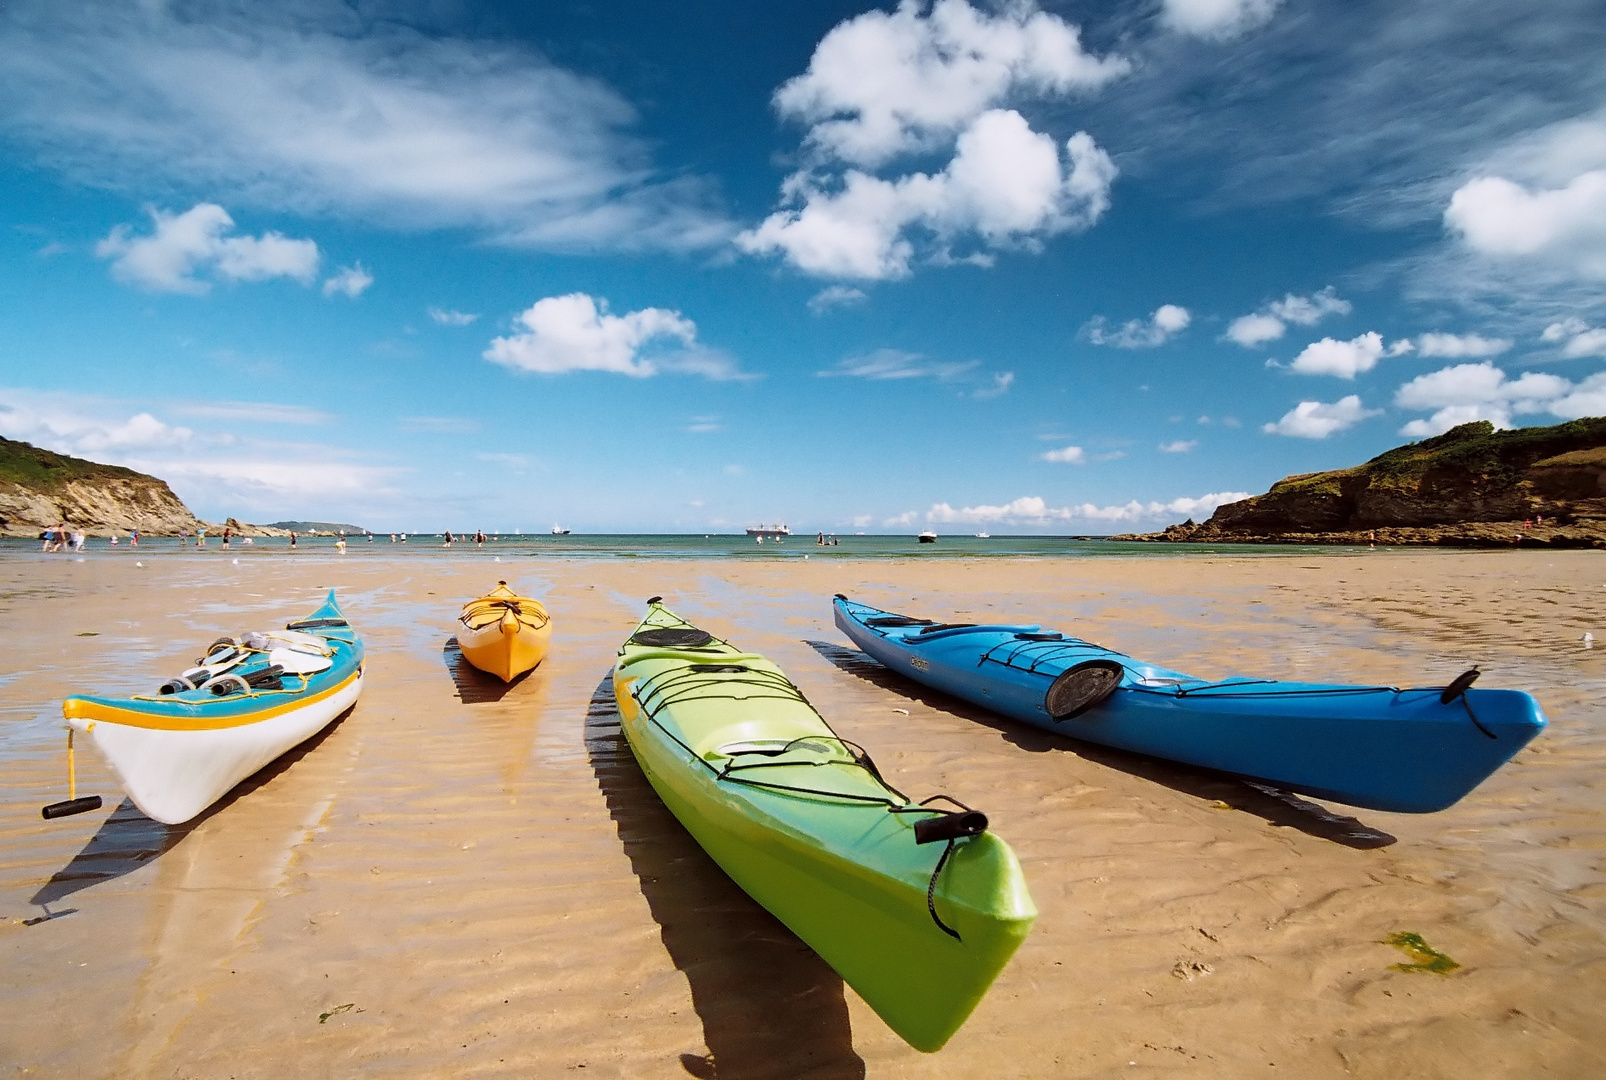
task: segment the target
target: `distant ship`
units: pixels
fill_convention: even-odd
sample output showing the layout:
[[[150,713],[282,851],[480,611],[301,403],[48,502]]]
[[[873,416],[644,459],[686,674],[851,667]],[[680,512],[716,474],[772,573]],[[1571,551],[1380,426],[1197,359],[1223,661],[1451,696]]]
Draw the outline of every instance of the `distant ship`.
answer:
[[[937,540],[937,534],[932,530],[928,529],[919,534],[917,539],[921,543],[935,543]]]
[[[551,535],[568,535],[572,532],[570,529],[557,524],[555,524],[551,529]]]
[[[981,532],[976,534],[976,538],[985,539],[990,538],[990,533],[986,532]]]
[[[790,535],[789,527],[783,523],[782,524],[770,525],[761,524],[757,526],[747,527],[746,535],[754,537],[784,537]]]

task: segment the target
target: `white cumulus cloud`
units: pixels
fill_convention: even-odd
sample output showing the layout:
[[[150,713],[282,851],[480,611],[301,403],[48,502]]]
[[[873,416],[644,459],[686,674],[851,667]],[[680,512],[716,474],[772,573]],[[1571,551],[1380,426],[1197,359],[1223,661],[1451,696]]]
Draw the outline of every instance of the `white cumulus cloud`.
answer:
[[[1071,445],[1062,448],[1048,451],[1040,455],[1040,459],[1046,462],[1080,464],[1085,462],[1086,456],[1082,447]]]
[[[754,255],[779,254],[799,270],[821,276],[873,280],[906,277],[918,250],[937,264],[991,264],[991,249],[1032,248],[1050,235],[1091,226],[1106,211],[1117,168],[1087,132],[1078,132],[1061,146],[1050,136],[1036,131],[1009,102],[1094,90],[1131,69],[1120,57],[1095,58],[1081,49],[1078,28],[1023,1],[987,14],[960,0],[940,0],[928,10],[917,0],[906,0],[893,12],[872,11],[840,23],[821,40],[806,72],[782,85],[774,97],[780,115],[807,123],[804,167],[783,183],[781,207],[759,225],[736,236],[737,248]],[[943,152],[952,146],[952,157],[939,172],[906,172],[888,177],[876,175],[902,154]],[[968,240],[985,248],[956,256],[953,247]]]
[[[1264,424],[1262,430],[1267,433],[1299,438],[1322,439],[1347,429],[1367,418],[1380,414],[1383,410],[1366,410],[1357,395],[1349,395],[1332,404],[1313,401],[1302,401],[1275,423]]]
[[[273,230],[255,237],[227,235],[235,228],[233,218],[219,205],[201,202],[181,214],[170,214],[154,207],[147,210],[152,220],[152,232],[138,236],[126,225],[118,225],[95,247],[97,256],[112,260],[112,273],[116,279],[154,291],[198,295],[208,292],[212,284],[201,274],[236,281],[257,281],[284,276],[310,286],[316,275],[320,257],[315,241],[287,238]]]
[[[1606,280],[1606,168],[1579,173],[1560,187],[1533,189],[1501,176],[1484,176],[1469,181],[1455,191],[1444,214],[1444,224],[1475,252],[1499,258],[1534,258],[1551,262],[1590,280]]]
[[[1185,453],[1190,452],[1198,446],[1198,440],[1176,440],[1162,443],[1158,447],[1158,451],[1166,453]]]
[[[1382,357],[1399,355],[1412,351],[1414,347],[1410,340],[1402,339],[1385,348],[1382,337],[1376,332],[1368,332],[1348,341],[1324,338],[1305,347],[1290,365],[1290,370],[1301,374],[1328,375],[1349,379],[1372,369]]]
[[[1247,348],[1252,348],[1282,337],[1289,323],[1311,327],[1327,316],[1349,314],[1352,309],[1351,303],[1337,296],[1336,291],[1331,285],[1305,297],[1290,293],[1281,300],[1271,302],[1258,311],[1233,320],[1225,333],[1227,338]]]
[[[495,338],[484,353],[484,358],[519,370],[551,375],[577,371],[606,371],[634,377],[648,377],[667,370],[679,370],[715,378],[733,378],[729,363],[713,358],[698,361],[695,324],[676,311],[651,307],[621,315],[610,314],[607,303],[582,292],[542,299],[521,314],[518,320],[523,329],[509,336]],[[666,341],[680,348],[660,357],[643,355],[648,346]]]
[[[1165,304],[1160,307],[1146,320],[1130,320],[1114,331],[1106,331],[1103,316],[1094,318],[1085,329],[1091,343],[1130,349],[1156,347],[1163,344],[1174,335],[1187,328],[1191,322],[1191,315],[1187,309],[1173,304]]]
[[[1131,500],[1125,504],[1102,506],[1090,503],[1059,507],[1052,506],[1039,496],[1024,496],[1002,504],[955,507],[945,502],[934,504],[925,514],[925,521],[935,524],[1014,524],[1040,527],[1077,521],[1108,523],[1128,523],[1160,520],[1177,516],[1200,517],[1209,516],[1218,506],[1249,497],[1247,492],[1216,492],[1197,497],[1180,497],[1167,502]],[[914,513],[904,515],[898,522],[907,525],[913,521]]]
[[[374,277],[358,262],[351,266],[342,268],[324,282],[322,292],[324,296],[329,297],[339,294],[351,299],[357,298],[373,284]]]
[[[1271,20],[1282,0],[1163,0],[1161,19],[1163,25],[1177,33],[1208,39],[1226,40],[1258,27]]]
[[[1591,409],[1606,411],[1606,400],[1589,380],[1576,386],[1570,380],[1553,374],[1528,372],[1513,380],[1489,361],[1450,366],[1408,381],[1397,390],[1394,401],[1398,407],[1414,410],[1435,410],[1431,417],[1409,421],[1399,433],[1413,437],[1435,436],[1457,425],[1477,420],[1488,420],[1498,428],[1511,428],[1513,415],[1550,413],[1566,420],[1592,414]]]
[[[737,247],[753,255],[780,253],[797,268],[813,275],[869,280],[902,278],[909,275],[917,245],[906,233],[915,226],[924,230],[938,260],[956,261],[949,249],[969,235],[993,249],[1037,242],[1041,237],[1092,226],[1106,210],[1117,167],[1084,131],[1066,142],[1064,160],[1050,136],[1032,131],[1019,112],[998,109],[979,115],[958,139],[954,158],[937,174],[913,173],[890,181],[852,168],[838,178],[811,173],[794,174],[783,191],[788,205],[736,238]],[[957,260],[986,264],[990,257],[980,252]]]
[[[1576,318],[1570,318],[1547,326],[1541,335],[1543,342],[1563,344],[1561,354],[1563,358],[1571,359],[1588,356],[1606,357],[1606,328],[1595,328]]]
[[[967,127],[977,116],[1010,98],[1022,95],[1050,95],[1095,89],[1128,72],[1131,63],[1119,57],[1096,58],[1082,50],[1079,28],[1028,3],[1011,4],[990,15],[961,0],[938,0],[927,13],[919,0],[903,0],[894,12],[871,11],[837,24],[817,45],[806,72],[786,82],[774,95],[779,114],[811,125],[804,144],[822,157],[873,168],[904,152],[934,149],[945,138]]]

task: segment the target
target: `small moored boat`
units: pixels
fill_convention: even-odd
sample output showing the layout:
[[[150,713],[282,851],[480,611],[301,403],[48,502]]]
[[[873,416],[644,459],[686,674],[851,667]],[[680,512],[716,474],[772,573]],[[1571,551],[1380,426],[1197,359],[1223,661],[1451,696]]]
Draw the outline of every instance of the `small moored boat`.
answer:
[[[625,735],[642,770],[667,806],[716,862],[749,894],[808,944],[907,1042],[926,1053],[939,1049],[967,1018],[1026,935],[1037,913],[1012,850],[988,830],[985,815],[940,796],[916,804],[886,783],[863,749],[839,737],[776,666],[763,656],[739,650],[675,616],[653,598],[645,618],[619,652],[613,680]]]
[[[283,631],[249,632],[238,639],[220,638],[195,665],[151,693],[119,697],[73,696],[62,703],[70,734],[86,735],[98,747],[131,800],[147,816],[170,825],[192,819],[250,775],[324,728],[356,702],[363,686],[363,645],[341,612],[331,590],[324,604],[304,619],[289,623]]]
[[[1532,695],[1516,690],[1470,688],[1478,671],[1467,671],[1446,686],[1418,688],[1296,683],[1250,678],[1209,681],[1168,670],[1038,625],[978,625],[913,618],[850,601],[839,594],[834,601],[835,623],[862,651],[904,676],[1012,719],[1074,738],[1243,776],[1270,785],[1359,807],[1407,813],[1440,811],[1458,801],[1519,751],[1545,726],[1546,719]]]
[[[464,658],[476,668],[508,682],[538,665],[546,654],[551,634],[549,614],[537,600],[514,593],[504,581],[499,581],[496,590],[465,604],[459,619],[460,627],[456,636]]]

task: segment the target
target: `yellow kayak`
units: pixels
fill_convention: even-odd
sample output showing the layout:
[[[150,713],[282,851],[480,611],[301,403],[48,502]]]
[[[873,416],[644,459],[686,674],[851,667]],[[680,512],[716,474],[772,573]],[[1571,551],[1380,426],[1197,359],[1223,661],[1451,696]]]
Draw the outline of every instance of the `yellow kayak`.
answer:
[[[476,668],[508,682],[538,665],[545,656],[551,634],[550,619],[544,607],[536,600],[518,595],[508,588],[506,581],[499,581],[497,588],[486,595],[465,604],[459,619],[461,627],[456,636],[463,656]]]

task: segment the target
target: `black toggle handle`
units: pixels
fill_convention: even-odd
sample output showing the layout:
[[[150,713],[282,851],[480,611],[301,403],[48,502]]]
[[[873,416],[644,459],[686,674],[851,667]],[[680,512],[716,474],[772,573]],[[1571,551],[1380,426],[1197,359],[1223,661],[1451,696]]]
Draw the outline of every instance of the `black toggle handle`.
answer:
[[[646,600],[646,604],[649,606],[660,603],[663,598],[661,595],[657,595],[650,597]]]
[[[1464,694],[1479,677],[1481,673],[1478,668],[1473,667],[1455,678],[1440,694],[1441,704],[1448,705]]]
[[[933,843],[980,835],[988,829],[988,818],[984,812],[968,810],[956,813],[944,813],[937,817],[918,820],[914,824],[916,844]]]
[[[102,807],[102,800],[99,795],[78,798],[46,805],[41,810],[42,817],[46,820],[51,820],[97,810]]]

